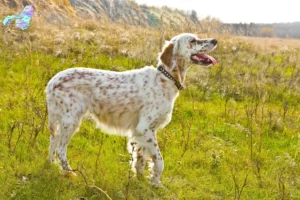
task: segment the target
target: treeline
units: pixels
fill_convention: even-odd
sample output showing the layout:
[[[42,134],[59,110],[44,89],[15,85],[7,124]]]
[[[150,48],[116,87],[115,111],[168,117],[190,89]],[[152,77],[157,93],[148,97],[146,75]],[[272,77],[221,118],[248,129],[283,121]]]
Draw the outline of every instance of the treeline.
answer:
[[[264,24],[254,24],[256,23],[245,24],[241,23],[237,24],[222,24],[221,30],[229,30],[231,34],[240,35],[250,36],[265,37],[270,37],[291,38],[300,38],[300,22],[294,22],[292,23],[284,23]]]

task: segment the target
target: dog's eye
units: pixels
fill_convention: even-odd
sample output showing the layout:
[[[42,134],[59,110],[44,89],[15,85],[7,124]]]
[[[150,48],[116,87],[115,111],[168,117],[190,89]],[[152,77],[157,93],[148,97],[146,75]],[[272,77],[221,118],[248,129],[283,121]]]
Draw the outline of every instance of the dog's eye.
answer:
[[[190,43],[195,43],[196,41],[195,37],[194,39],[191,40]]]

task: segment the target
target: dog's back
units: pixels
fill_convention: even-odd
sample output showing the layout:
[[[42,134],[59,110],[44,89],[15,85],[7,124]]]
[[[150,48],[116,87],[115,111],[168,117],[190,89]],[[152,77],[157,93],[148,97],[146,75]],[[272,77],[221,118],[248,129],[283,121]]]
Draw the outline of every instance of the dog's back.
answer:
[[[49,81],[46,91],[50,123],[53,123],[66,120],[75,121],[80,121],[83,114],[87,111],[95,118],[99,126],[107,132],[122,135],[128,135],[134,131],[138,123],[138,119],[140,114],[140,110],[147,105],[149,106],[154,103],[156,99],[164,96],[156,69],[152,67],[145,67],[145,68],[123,72],[116,72],[84,68],[75,68],[66,70],[59,73]]]

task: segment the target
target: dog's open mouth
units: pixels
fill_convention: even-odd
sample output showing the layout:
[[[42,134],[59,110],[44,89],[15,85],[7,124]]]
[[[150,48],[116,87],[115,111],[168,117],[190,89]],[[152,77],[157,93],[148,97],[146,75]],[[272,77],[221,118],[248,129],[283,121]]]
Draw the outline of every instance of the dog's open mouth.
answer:
[[[217,61],[211,56],[205,54],[199,53],[197,54],[193,54],[191,57],[192,62],[196,64],[209,65],[216,65],[217,63]]]

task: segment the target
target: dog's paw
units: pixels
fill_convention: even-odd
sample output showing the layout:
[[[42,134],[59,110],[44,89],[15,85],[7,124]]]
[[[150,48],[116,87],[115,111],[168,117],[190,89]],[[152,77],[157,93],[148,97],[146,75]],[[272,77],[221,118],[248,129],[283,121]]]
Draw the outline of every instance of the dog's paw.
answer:
[[[152,186],[158,189],[163,189],[164,188],[163,184],[159,181],[155,180],[156,181],[152,180],[151,179],[150,183]]]
[[[69,178],[74,179],[78,176],[77,175],[75,172],[71,171],[66,171],[65,174],[65,176]]]

